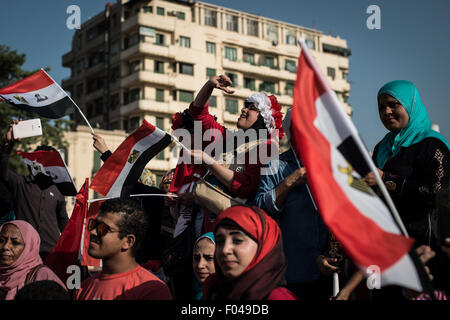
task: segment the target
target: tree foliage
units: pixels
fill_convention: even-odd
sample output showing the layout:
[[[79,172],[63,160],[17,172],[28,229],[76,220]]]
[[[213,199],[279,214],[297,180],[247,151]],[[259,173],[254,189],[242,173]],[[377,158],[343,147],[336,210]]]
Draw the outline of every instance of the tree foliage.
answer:
[[[64,131],[68,130],[70,124],[70,120],[63,118],[54,120],[45,118],[41,118],[43,136],[33,137],[23,139],[19,142],[17,142],[14,149],[29,152],[34,150],[36,146],[45,144],[59,149],[63,149],[67,148],[68,144],[64,139]],[[26,54],[20,54],[15,50],[13,50],[8,46],[0,44],[0,88],[3,88],[32,74],[38,70],[28,71],[21,69],[26,60]],[[7,103],[0,102],[0,126],[2,142],[12,120],[21,118],[24,120],[38,118],[37,114],[23,111]],[[10,168],[18,173],[27,173],[26,167],[19,156],[12,156],[10,162]],[[49,71],[49,66],[44,70]]]

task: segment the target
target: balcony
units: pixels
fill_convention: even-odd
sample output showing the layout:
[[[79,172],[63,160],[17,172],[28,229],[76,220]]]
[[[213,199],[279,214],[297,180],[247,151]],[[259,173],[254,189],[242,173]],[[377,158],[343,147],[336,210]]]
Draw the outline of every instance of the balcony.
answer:
[[[159,101],[140,99],[142,100],[137,100],[130,103],[126,105],[124,105],[120,108],[120,112],[121,116],[130,115],[135,113],[138,111],[148,111],[160,113],[169,113],[168,106],[169,102],[159,102]]]
[[[144,53],[150,55],[159,56],[172,59],[175,59],[175,54],[174,49],[170,46],[159,45],[150,43],[143,42],[145,43],[139,43],[132,46],[124,50],[120,54],[120,60],[125,60],[130,58],[134,56],[139,53]]]
[[[138,71],[126,76],[122,77],[121,82],[121,87],[125,87],[142,82],[146,82],[158,85],[164,86],[175,87],[175,77],[171,74],[162,74],[144,70],[142,71]]]
[[[264,65],[251,64],[247,62],[239,61],[231,61],[227,59],[223,59],[222,65],[224,69],[235,70],[243,73],[260,75],[271,78],[280,78],[284,79],[295,80],[296,76],[296,73],[291,73],[285,70],[281,70],[278,66],[273,67],[269,67]]]
[[[139,14],[134,15],[123,22],[121,26],[121,33],[127,32],[135,27],[140,26],[146,26],[150,27],[157,28],[165,31],[174,32],[175,27],[172,19],[168,19],[166,16],[150,15],[142,13],[137,13]]]
[[[64,54],[62,58],[62,65],[65,67],[70,67],[74,59],[74,57],[73,52],[69,52],[65,54]]]

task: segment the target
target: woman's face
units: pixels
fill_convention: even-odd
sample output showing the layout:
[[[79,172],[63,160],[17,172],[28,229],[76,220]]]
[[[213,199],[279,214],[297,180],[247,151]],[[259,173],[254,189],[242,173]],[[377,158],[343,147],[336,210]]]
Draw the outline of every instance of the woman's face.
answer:
[[[9,266],[13,264],[20,256],[24,250],[25,244],[21,233],[18,227],[12,224],[6,224],[3,228],[0,233],[0,266]]]
[[[247,106],[246,106],[242,109],[240,117],[239,117],[237,122],[237,126],[239,129],[246,130],[250,128],[256,121],[257,120],[260,113],[258,109],[252,104]]]
[[[400,104],[398,100],[391,96],[387,94],[381,94],[378,99],[378,106],[380,118],[383,124],[389,131],[394,132],[398,132],[407,126],[409,120],[409,116],[405,108]]]
[[[215,234],[216,244],[215,256],[218,264],[223,274],[227,278],[234,278],[240,276],[243,272],[250,264],[256,253],[259,245],[254,240],[238,229],[227,229],[219,226]]]
[[[210,274],[214,274],[215,272],[214,258],[215,246],[212,241],[206,238],[201,239],[203,240],[198,241],[194,248],[193,257],[193,269],[196,277],[202,284]]]

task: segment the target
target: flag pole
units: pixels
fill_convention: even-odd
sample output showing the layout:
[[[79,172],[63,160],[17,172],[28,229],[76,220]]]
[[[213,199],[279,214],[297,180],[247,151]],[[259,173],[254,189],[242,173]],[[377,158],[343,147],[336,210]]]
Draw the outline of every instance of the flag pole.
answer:
[[[70,100],[76,107],[85,121],[89,127],[92,133],[94,133],[94,131],[92,127],[87,119],[79,107],[70,96],[65,93],[65,91],[43,68],[40,69],[44,72],[45,72],[48,77],[63,91]]]
[[[176,198],[179,196],[172,194],[171,195],[165,194],[133,194],[135,195],[130,195],[130,197],[138,197],[153,196],[168,197],[172,197]],[[86,201],[89,203],[97,202],[98,201],[114,199],[120,197],[104,197],[106,198],[93,199]]]
[[[399,227],[401,231],[404,236],[409,237],[408,233],[392,200],[373,162],[369,155],[368,151],[362,142],[359,135],[356,130],[351,133],[352,137],[353,137],[365,160],[368,164],[371,171],[374,172],[375,178],[382,194],[386,200],[391,213],[395,221]],[[305,53],[316,72],[320,78],[327,88],[329,88],[329,84],[323,76],[320,70],[315,61],[307,49],[303,51],[303,48],[307,48],[306,41],[302,38],[298,36],[298,41],[301,46],[301,50]],[[348,116],[344,117],[340,111],[338,114],[341,118],[342,121],[352,124],[347,127],[354,130],[354,126],[349,117]],[[335,94],[333,94],[331,99],[335,99],[337,104],[340,105],[341,103],[337,98]],[[335,92],[331,90],[333,93]]]

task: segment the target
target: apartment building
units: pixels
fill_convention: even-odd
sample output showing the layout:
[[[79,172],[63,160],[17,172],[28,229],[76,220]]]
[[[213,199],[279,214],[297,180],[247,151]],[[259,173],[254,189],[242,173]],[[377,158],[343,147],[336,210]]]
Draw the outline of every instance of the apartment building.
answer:
[[[350,53],[345,39],[324,34],[320,31],[203,2],[153,0],[155,1],[119,0],[115,3],[107,4],[104,11],[85,22],[72,38],[72,50],[62,57],[63,66],[71,69],[70,77],[63,80],[62,85],[72,96],[89,120],[93,127],[101,129],[107,143],[109,132],[114,132],[113,137],[124,136],[138,128],[144,119],[164,130],[171,132],[171,118],[174,113],[185,109],[208,78],[213,75],[226,74],[232,79],[235,93],[229,96],[216,89],[210,101],[210,112],[216,116],[219,122],[230,128],[234,128],[245,98],[254,93],[262,90],[276,95],[284,110],[291,106],[297,65],[300,49],[297,43],[297,36],[303,37],[306,41],[323,72],[327,77],[349,115],[353,111],[348,104],[350,85],[347,79]],[[83,161],[68,161],[69,169],[78,181],[84,180],[83,172],[95,172],[94,163],[98,157],[93,151],[83,154],[79,152],[76,126],[71,134],[71,146],[67,153],[74,153],[73,160],[83,157]],[[176,149],[168,148],[148,164],[158,181],[164,172],[171,168],[177,155]],[[78,114],[74,114],[75,123],[81,125],[85,123]],[[85,127],[79,135],[85,136]]]

